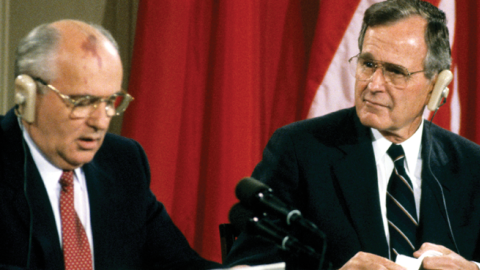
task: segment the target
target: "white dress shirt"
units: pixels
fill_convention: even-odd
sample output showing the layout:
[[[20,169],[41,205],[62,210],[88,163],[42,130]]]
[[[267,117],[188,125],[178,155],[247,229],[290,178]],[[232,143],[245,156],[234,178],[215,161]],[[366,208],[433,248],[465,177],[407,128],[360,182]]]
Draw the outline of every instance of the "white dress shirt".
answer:
[[[394,167],[393,161],[386,152],[393,142],[388,141],[377,129],[371,129],[373,137],[373,141],[372,141],[376,163],[381,210],[385,233],[389,245],[389,232],[387,220],[386,205],[386,196],[389,179]],[[421,142],[422,138],[424,121],[422,121],[421,125],[415,133],[408,139],[400,144],[403,148],[405,153],[405,165],[406,171],[412,182],[417,213],[417,217],[419,217],[420,213],[421,181],[422,162],[421,151]]]
[[[52,207],[60,243],[62,246],[62,230],[60,210],[60,194],[61,186],[59,181],[63,171],[51,164],[41,152],[31,138],[20,122],[20,124],[24,138],[32,155],[32,157],[38,169],[44,184]],[[93,240],[90,220],[89,203],[86,181],[85,174],[81,168],[74,169],[74,206],[80,220],[84,227],[90,246],[92,253],[92,262],[93,260]]]

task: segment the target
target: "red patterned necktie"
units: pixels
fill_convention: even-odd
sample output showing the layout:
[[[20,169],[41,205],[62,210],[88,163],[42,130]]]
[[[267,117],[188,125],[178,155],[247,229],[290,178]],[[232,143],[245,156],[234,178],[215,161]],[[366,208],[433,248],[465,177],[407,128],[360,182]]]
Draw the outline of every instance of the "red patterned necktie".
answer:
[[[64,171],[59,181],[61,185],[60,198],[60,208],[62,227],[62,233],[63,249],[65,265],[66,270],[80,269],[85,270],[92,269],[92,257],[90,247],[86,233],[82,224],[79,219],[74,207],[74,189],[73,184],[74,178],[73,171]]]

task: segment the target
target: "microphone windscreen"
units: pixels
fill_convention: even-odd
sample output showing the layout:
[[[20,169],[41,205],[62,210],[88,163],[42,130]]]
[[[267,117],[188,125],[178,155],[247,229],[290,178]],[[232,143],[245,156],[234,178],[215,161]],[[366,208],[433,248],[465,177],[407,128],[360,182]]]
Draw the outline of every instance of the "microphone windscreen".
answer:
[[[236,196],[242,203],[247,205],[249,207],[254,207],[254,201],[258,193],[267,190],[271,190],[268,186],[261,182],[251,177],[246,177],[239,181],[239,182],[236,187],[235,192]]]
[[[229,213],[229,218],[230,222],[234,227],[237,231],[246,231],[247,229],[247,224],[254,215],[254,214],[239,203],[236,203],[231,209]]]

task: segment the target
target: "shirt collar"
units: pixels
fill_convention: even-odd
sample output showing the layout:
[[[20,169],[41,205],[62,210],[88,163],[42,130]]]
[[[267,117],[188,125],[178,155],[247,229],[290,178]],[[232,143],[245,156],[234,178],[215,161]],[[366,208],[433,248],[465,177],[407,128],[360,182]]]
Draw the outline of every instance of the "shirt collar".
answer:
[[[415,172],[418,158],[421,158],[421,144],[423,132],[424,121],[423,118],[419,127],[415,133],[409,138],[405,141],[400,144],[403,148],[405,153],[407,167],[410,172]],[[377,163],[381,161],[386,154],[387,150],[391,145],[393,143],[388,140],[376,129],[371,128],[374,152]]]
[[[26,130],[23,126],[19,118],[19,124],[23,134],[23,136],[27,144],[35,164],[40,173],[40,174],[44,181],[46,185],[52,181],[45,181],[47,179],[55,179],[59,180],[63,172],[63,170],[53,165],[44,155],[35,143]],[[81,167],[74,170],[76,179],[81,172]]]

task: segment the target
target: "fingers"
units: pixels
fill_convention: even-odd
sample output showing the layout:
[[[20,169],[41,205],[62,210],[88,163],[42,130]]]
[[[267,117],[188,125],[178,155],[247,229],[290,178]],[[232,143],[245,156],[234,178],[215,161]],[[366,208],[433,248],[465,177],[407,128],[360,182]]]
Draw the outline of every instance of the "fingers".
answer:
[[[477,265],[473,262],[467,260],[456,253],[452,252],[451,254],[437,257],[427,257],[423,260],[422,267],[427,270],[430,269],[460,269],[465,270],[469,269],[474,270],[478,270]]]
[[[418,258],[424,254],[428,251],[436,251],[442,254],[439,256],[434,256],[430,257],[428,256],[423,259],[422,265],[423,269],[467,269],[478,270],[477,265],[473,262],[467,260],[458,254],[447,248],[443,246],[430,243],[424,243],[419,250],[414,253],[414,256]]]
[[[371,253],[359,252],[346,263],[341,269],[342,270],[356,269],[357,270],[367,269],[374,270],[380,269],[395,270],[404,270],[404,268],[399,265],[395,264],[394,262],[383,257],[372,254]]]
[[[432,250],[439,252],[444,255],[447,255],[455,252],[443,246],[430,243],[424,243],[420,248],[420,249],[414,252],[413,255],[414,257],[418,258],[422,255],[427,251]]]

